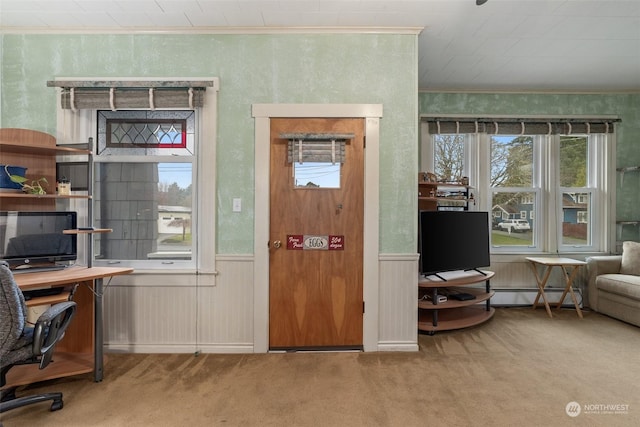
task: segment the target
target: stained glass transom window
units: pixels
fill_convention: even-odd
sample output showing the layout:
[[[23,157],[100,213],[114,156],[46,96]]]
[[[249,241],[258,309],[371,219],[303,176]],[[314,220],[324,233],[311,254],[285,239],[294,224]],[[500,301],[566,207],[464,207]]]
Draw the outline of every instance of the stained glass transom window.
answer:
[[[111,119],[107,121],[106,143],[108,147],[138,146],[179,147],[184,148],[186,145],[186,124],[184,120],[140,120],[136,121],[120,120]]]
[[[98,111],[98,155],[193,155],[194,129],[194,111],[181,110],[165,111]]]

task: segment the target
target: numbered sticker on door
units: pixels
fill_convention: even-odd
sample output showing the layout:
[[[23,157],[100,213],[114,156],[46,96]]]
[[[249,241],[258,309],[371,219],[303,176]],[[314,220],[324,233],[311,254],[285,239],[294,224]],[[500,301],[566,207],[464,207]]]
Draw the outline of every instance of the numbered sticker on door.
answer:
[[[344,250],[344,235],[287,235],[287,250]]]

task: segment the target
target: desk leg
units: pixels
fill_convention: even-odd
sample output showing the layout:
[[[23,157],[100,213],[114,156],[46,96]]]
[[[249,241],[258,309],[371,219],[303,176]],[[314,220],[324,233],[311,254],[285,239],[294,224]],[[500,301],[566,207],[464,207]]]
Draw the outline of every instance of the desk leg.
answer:
[[[542,297],[544,304],[546,310],[549,317],[553,317],[548,301],[545,294],[544,289],[549,278],[551,271],[551,266],[547,266],[544,276],[541,280],[535,263],[531,262],[530,265],[533,271],[538,287],[538,291],[533,305],[533,309],[537,308],[540,297]]]
[[[103,312],[102,314],[103,306],[103,279],[99,278],[94,280],[94,306],[95,314],[94,325],[95,329],[94,346],[94,382],[101,382],[103,379]]]
[[[558,303],[556,308],[560,309],[565,298],[568,293],[569,293],[574,303],[575,308],[577,313],[580,318],[583,318],[583,316],[576,297],[574,292],[572,288],[572,283],[576,275],[579,266],[575,266],[574,265],[570,275],[567,271],[565,266],[562,266],[566,284],[564,291]]]

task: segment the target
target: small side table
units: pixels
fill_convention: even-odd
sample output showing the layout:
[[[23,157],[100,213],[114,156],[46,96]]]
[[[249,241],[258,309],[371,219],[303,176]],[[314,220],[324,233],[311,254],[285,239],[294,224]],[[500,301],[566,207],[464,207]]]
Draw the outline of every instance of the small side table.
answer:
[[[533,309],[540,305],[539,301],[541,297],[549,317],[553,317],[549,304],[544,291],[546,285],[553,267],[557,266],[562,269],[565,280],[565,288],[556,308],[560,308],[567,294],[570,294],[575,306],[578,317],[583,318],[582,312],[580,308],[572,287],[572,283],[578,271],[579,267],[586,265],[587,263],[583,261],[567,258],[545,257],[527,257],[537,282],[538,290],[533,306]],[[543,266],[545,270],[542,278],[538,271],[538,266]],[[572,268],[569,274],[568,268]]]

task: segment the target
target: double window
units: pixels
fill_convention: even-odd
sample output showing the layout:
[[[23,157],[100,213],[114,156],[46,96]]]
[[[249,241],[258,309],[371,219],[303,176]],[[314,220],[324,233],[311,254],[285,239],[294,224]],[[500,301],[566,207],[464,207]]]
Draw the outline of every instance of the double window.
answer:
[[[470,177],[478,209],[489,211],[491,220],[491,244],[493,253],[550,252],[593,252],[606,250],[609,207],[605,201],[609,172],[607,165],[610,155],[609,132],[573,132],[565,127],[548,124],[546,133],[540,132],[540,126],[527,126],[523,123],[517,123],[513,126],[502,126],[508,132],[500,132],[500,124],[494,122],[484,127],[472,122],[473,132],[460,132],[460,124],[455,122],[457,133],[448,133],[444,125],[431,123],[424,127],[422,171],[434,171],[439,179],[450,180],[465,176]],[[600,126],[607,130],[613,129],[612,123]],[[508,133],[516,127],[520,132]]]

